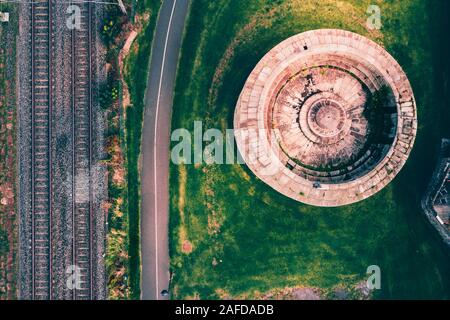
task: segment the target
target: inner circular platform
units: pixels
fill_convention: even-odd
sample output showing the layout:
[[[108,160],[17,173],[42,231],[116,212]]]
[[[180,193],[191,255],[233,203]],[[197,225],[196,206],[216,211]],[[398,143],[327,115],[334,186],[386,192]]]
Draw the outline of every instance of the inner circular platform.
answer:
[[[283,152],[292,160],[318,170],[324,170],[350,164],[355,161],[359,154],[367,145],[368,122],[363,112],[363,107],[367,102],[371,91],[350,73],[327,66],[322,66],[303,70],[285,83],[278,93],[272,112],[272,126],[277,135],[277,139]]]

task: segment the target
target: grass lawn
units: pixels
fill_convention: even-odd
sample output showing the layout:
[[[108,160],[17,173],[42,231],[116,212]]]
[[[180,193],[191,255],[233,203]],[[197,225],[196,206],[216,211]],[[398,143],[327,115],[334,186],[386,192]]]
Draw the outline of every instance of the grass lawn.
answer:
[[[445,36],[444,7],[446,1],[406,0],[396,1],[354,0],[345,1],[317,0],[250,0],[246,1],[206,0],[193,0],[182,50],[175,95],[172,128],[186,128],[192,132],[195,120],[203,121],[203,128],[232,128],[233,115],[238,96],[248,75],[265,53],[287,37],[308,30],[320,28],[340,28],[360,33],[383,45],[403,66],[413,86],[419,110],[419,130],[416,145],[406,166],[397,178],[381,192],[367,200],[350,206],[329,209],[307,206],[284,197],[257,179],[245,165],[171,165],[170,184],[170,245],[173,298],[199,297],[205,299],[228,296],[252,297],[275,288],[306,286],[330,290],[335,286],[351,287],[367,278],[366,270],[369,265],[379,265],[381,269],[381,290],[375,291],[375,298],[450,298],[450,260],[422,216],[419,203],[434,166],[439,139],[448,133],[448,88],[444,88],[442,77],[449,63],[444,61],[449,45],[439,45],[438,41],[449,41]],[[381,8],[383,26],[381,30],[370,31],[366,29],[367,7],[377,2]]]

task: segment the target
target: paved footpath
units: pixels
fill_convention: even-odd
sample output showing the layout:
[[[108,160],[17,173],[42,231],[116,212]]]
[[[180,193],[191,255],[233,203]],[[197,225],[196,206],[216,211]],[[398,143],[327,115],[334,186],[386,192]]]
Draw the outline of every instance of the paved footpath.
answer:
[[[142,149],[142,177],[141,238],[142,272],[141,285],[141,299],[148,300],[168,299],[161,296],[161,291],[169,288],[169,269],[168,226],[168,207],[169,191],[168,187],[170,126],[171,114],[176,73],[182,37],[189,5],[189,0],[165,0],[162,5],[156,28],[146,94]]]

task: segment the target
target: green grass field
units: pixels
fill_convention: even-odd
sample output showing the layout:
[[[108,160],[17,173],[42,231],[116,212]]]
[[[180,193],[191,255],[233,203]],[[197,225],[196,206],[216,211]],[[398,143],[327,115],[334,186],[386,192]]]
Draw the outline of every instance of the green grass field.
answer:
[[[449,69],[445,57],[448,52],[448,40],[443,30],[449,30],[443,11],[444,1],[407,0],[395,1],[355,0],[347,1],[279,0],[217,1],[193,0],[183,46],[177,81],[173,113],[172,128],[186,128],[192,131],[194,120],[203,121],[204,128],[231,129],[235,105],[246,78],[262,56],[283,39],[303,31],[320,28],[340,28],[360,33],[383,45],[403,66],[412,84],[418,105],[420,126],[414,151],[400,175],[384,190],[366,201],[349,206],[332,209],[316,208],[293,201],[277,193],[260,181],[243,165],[171,165],[170,241],[173,298],[197,297],[207,299],[229,296],[252,297],[275,288],[306,286],[329,290],[337,286],[351,287],[367,278],[366,270],[369,265],[380,265],[382,278],[381,290],[375,291],[375,298],[450,298],[450,259],[422,216],[419,203],[434,166],[439,139],[448,133],[448,89],[443,86],[445,71]],[[383,28],[378,31],[366,30],[367,6],[376,3],[381,6]],[[445,46],[438,41],[447,41]]]

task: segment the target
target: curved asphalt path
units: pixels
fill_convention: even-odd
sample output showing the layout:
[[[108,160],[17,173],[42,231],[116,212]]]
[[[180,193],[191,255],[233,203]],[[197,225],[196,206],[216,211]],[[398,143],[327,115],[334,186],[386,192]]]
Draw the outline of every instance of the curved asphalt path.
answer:
[[[164,0],[159,13],[153,45],[145,102],[145,108],[142,144],[142,163],[141,186],[142,199],[141,214],[141,252],[142,260],[141,299],[148,300],[168,299],[160,295],[161,291],[169,288],[169,279],[168,213],[169,190],[168,185],[169,161],[170,124],[174,87],[178,61],[184,27],[189,5],[189,0]]]

